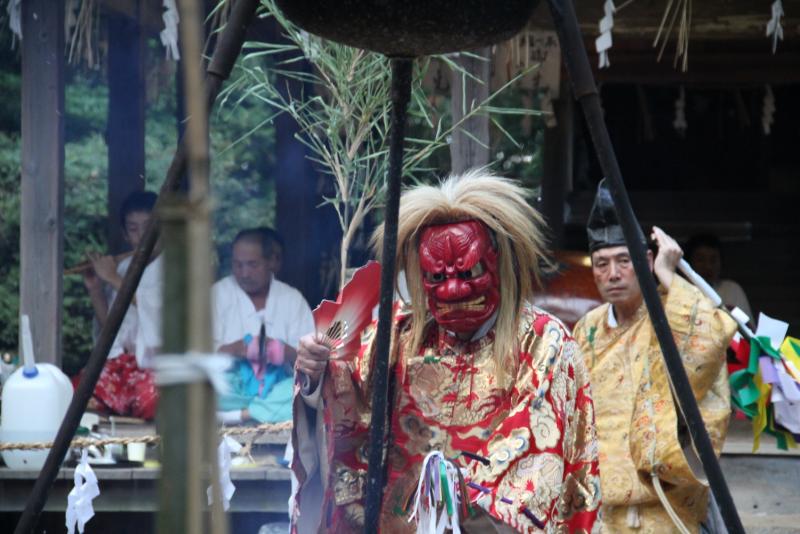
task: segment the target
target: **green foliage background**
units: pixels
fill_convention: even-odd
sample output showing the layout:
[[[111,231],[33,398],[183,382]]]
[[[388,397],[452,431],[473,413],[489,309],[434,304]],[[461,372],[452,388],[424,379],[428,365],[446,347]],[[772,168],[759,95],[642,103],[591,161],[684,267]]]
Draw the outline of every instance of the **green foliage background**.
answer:
[[[107,224],[117,224],[107,220],[107,147],[104,139],[108,102],[105,72],[68,67],[65,94],[65,147],[64,262],[67,267],[82,261],[87,250],[106,251]],[[253,101],[236,108],[214,113],[211,118],[211,177],[216,206],[214,236],[224,266],[228,242],[243,227],[274,224],[275,196],[271,173],[274,163],[274,129],[267,124],[237,143],[266,116],[266,104]],[[15,52],[3,46],[0,53],[0,94],[5,95],[0,107],[0,351],[16,353],[19,305],[20,126],[20,64]],[[156,191],[160,188],[175,150],[178,124],[176,117],[175,64],[165,61],[160,43],[151,42],[149,47],[146,68],[146,189]],[[92,348],[92,310],[80,276],[66,276],[64,280],[63,321],[63,367],[69,375],[81,368]]]

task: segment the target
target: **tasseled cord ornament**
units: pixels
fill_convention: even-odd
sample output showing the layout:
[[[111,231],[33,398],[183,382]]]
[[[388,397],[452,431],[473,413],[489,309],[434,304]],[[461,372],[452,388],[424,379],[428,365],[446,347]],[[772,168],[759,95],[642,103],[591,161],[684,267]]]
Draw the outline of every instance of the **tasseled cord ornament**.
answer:
[[[466,517],[471,513],[466,485],[463,475],[459,467],[451,461],[446,459],[443,453],[439,451],[429,452],[423,461],[416,493],[412,495],[413,503],[413,510],[408,522],[415,521],[417,526],[416,530],[417,534],[443,534],[448,528],[455,534],[460,534],[459,516]]]
[[[414,506],[408,522],[416,521],[416,534],[443,534],[446,529],[451,529],[454,534],[460,534],[459,517],[472,517],[474,511],[470,502],[467,487],[477,490],[483,494],[490,494],[491,490],[472,481],[466,482],[463,471],[453,462],[449,460],[439,451],[431,451],[424,459],[416,492],[411,494],[405,507],[407,511]],[[528,508],[520,505],[519,512],[526,516],[536,528],[545,529],[546,525]],[[490,465],[489,459],[470,452],[461,452],[463,456],[486,465]],[[499,500],[508,505],[515,505],[514,501],[504,496],[498,496]]]

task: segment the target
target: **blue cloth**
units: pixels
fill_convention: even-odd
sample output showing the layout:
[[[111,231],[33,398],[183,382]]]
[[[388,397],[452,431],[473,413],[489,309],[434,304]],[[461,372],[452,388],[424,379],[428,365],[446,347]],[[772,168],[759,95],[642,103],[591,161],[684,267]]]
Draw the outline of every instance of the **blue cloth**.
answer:
[[[218,403],[220,410],[224,411],[239,410],[247,408],[251,417],[261,423],[275,423],[287,421],[292,419],[292,402],[294,381],[292,376],[286,372],[282,366],[268,366],[262,381],[256,377],[249,362],[245,359],[240,359],[235,362],[227,374],[230,389],[228,393],[220,396]],[[259,390],[262,383],[261,393],[259,396]]]

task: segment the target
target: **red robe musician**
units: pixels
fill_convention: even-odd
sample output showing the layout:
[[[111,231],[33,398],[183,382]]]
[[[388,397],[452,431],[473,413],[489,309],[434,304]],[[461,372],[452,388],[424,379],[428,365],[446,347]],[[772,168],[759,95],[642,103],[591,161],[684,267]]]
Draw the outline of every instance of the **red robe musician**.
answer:
[[[397,268],[404,271],[411,302],[396,304],[390,358],[392,389],[387,458],[388,467],[379,526],[381,533],[416,532],[413,514],[423,463],[430,451],[440,451],[448,465],[465,468],[455,519],[463,532],[592,532],[599,507],[598,451],[587,371],[577,345],[560,321],[529,304],[543,251],[542,220],[515,182],[478,172],[448,179],[437,187],[420,185],[405,192],[400,201]],[[297,361],[300,384],[295,407],[295,471],[301,484],[292,521],[295,532],[355,532],[363,529],[375,326],[374,322],[363,334],[357,354],[339,355],[316,334],[301,338]],[[383,236],[379,227],[374,240],[379,251]]]

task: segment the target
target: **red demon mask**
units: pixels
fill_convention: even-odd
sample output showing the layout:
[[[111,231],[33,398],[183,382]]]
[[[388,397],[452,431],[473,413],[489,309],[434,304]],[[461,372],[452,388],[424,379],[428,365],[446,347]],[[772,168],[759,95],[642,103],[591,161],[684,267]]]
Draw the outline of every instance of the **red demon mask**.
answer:
[[[432,226],[423,230],[419,246],[420,265],[429,309],[437,322],[446,329],[461,333],[472,333],[491,317],[499,304],[499,280],[497,274],[497,254],[487,229],[482,223],[475,221],[454,223]]]

